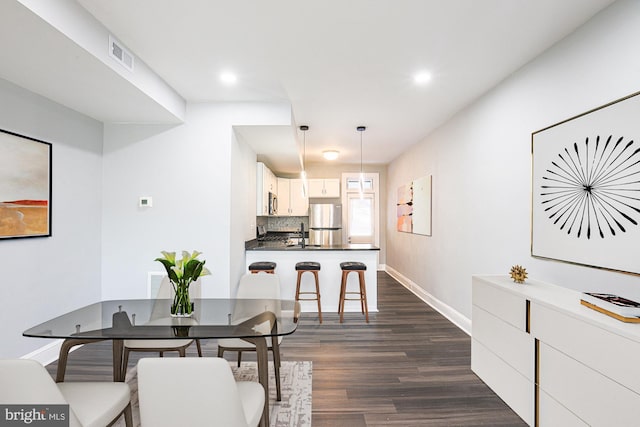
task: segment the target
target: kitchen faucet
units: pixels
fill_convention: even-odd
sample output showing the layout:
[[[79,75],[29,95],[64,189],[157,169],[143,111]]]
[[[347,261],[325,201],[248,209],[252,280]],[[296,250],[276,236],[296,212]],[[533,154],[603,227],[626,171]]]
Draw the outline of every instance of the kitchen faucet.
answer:
[[[304,222],[301,222],[300,232],[301,236],[301,247],[304,248],[305,248],[305,235],[304,226]]]

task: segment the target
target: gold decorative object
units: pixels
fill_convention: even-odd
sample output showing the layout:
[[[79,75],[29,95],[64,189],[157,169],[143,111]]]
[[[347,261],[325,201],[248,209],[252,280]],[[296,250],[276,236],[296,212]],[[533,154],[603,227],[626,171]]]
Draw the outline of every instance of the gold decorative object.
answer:
[[[511,269],[510,271],[510,275],[512,279],[513,279],[515,283],[524,283],[524,282],[527,277],[527,273],[525,268],[519,265],[514,265]]]

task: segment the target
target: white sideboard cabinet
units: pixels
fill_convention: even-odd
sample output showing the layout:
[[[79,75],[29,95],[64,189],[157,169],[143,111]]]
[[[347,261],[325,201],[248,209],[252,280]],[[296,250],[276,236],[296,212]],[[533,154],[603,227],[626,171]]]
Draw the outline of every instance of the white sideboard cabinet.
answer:
[[[580,292],[529,279],[525,284],[516,284],[507,276],[472,276],[472,370],[490,387],[530,426],[640,426],[640,324],[627,324],[595,311],[580,304]]]

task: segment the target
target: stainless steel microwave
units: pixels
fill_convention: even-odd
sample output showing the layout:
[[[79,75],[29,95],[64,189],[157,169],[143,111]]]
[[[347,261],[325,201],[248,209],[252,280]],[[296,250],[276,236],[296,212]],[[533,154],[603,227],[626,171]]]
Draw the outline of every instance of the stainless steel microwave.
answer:
[[[275,193],[269,192],[269,205],[268,214],[271,215],[277,215],[278,211],[277,197]]]

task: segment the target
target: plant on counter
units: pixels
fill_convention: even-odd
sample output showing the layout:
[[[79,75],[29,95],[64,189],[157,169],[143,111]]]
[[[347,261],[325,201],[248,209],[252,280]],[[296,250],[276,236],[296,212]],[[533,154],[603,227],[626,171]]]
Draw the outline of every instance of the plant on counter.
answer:
[[[187,317],[192,315],[193,311],[193,304],[190,300],[189,293],[189,288],[192,282],[196,281],[199,277],[211,274],[209,270],[204,267],[205,261],[196,258],[202,253],[194,250],[192,254],[187,251],[182,251],[182,259],[176,260],[176,252],[161,251],[163,256],[154,260],[161,262],[165,268],[174,291],[174,298],[171,307],[171,314],[175,316],[180,316]]]

